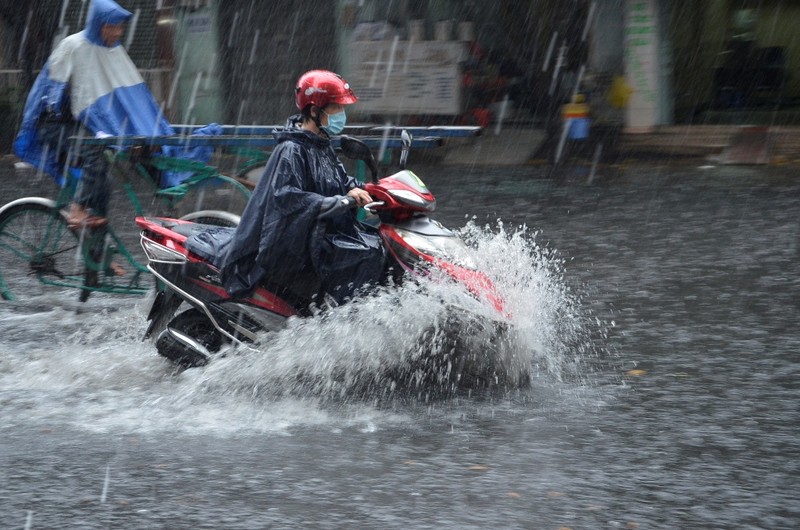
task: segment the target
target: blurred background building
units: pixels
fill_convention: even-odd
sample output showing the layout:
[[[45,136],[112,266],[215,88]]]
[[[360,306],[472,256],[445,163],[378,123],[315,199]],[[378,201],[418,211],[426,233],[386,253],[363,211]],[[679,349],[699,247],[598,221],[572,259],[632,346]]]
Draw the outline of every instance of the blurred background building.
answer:
[[[277,124],[293,111],[292,86],[298,75],[309,68],[328,68],[344,73],[362,100],[354,110],[361,121],[488,125],[498,120],[542,127],[558,118],[560,107],[576,93],[585,95],[595,121],[634,131],[678,123],[789,124],[800,122],[800,44],[794,29],[800,21],[800,0],[495,0],[491,2],[455,0],[224,0],[117,0],[135,15],[124,40],[126,47],[173,123],[204,123]],[[9,152],[26,91],[57,41],[82,27],[89,3],[81,0],[0,0],[0,116],[5,126],[0,139],[0,152]]]

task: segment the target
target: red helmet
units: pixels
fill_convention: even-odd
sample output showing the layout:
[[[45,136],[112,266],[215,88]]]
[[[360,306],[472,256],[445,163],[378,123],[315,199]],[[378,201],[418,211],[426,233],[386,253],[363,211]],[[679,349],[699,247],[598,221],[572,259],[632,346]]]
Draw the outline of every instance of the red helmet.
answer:
[[[355,103],[358,99],[353,92],[349,84],[340,76],[333,72],[325,70],[313,70],[305,73],[299,78],[295,90],[296,105],[302,111],[306,106],[313,105],[322,108],[331,103],[346,105]]]

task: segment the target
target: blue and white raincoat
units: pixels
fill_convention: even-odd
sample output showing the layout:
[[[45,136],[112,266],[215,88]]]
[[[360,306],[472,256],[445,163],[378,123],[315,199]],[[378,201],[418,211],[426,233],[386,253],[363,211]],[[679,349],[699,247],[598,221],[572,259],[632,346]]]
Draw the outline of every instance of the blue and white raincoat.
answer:
[[[148,136],[173,135],[174,131],[164,117],[141,75],[123,47],[118,42],[109,47],[104,44],[101,31],[104,24],[125,24],[132,14],[111,0],[92,0],[85,29],[62,40],[50,56],[30,91],[23,113],[22,125],[14,146],[15,153],[23,160],[50,173],[59,184],[63,185],[63,168],[59,166],[56,153],[46,151],[37,138],[37,126],[43,114],[69,122],[69,114],[93,134],[117,136],[127,135]]]

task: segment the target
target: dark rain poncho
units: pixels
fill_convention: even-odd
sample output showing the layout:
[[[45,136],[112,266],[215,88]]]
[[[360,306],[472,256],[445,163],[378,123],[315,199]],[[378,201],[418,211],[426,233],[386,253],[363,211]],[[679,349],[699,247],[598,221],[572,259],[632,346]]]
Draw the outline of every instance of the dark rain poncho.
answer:
[[[303,276],[310,276],[321,283],[321,290],[341,303],[363,284],[380,282],[384,267],[384,251],[379,236],[371,229],[357,221],[354,210],[347,210],[324,220],[318,220],[318,214],[343,198],[347,192],[358,185],[355,179],[347,175],[329,140],[296,127],[291,121],[286,128],[273,133],[278,143],[268,161],[265,171],[243,213],[240,224],[220,264],[223,284],[231,296],[243,296],[262,281],[284,285]]]

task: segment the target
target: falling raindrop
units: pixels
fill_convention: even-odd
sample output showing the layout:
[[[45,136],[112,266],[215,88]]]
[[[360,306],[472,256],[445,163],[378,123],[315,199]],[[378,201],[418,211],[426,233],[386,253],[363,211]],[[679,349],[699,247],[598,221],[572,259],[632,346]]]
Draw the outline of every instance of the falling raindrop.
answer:
[[[299,23],[299,19],[300,11],[296,11],[294,17],[288,47],[292,51],[294,44],[294,40]]]
[[[217,54],[216,52],[212,54],[211,59],[209,63],[209,67],[207,75],[205,77],[204,90],[211,90],[211,83],[214,79],[215,75],[215,70],[217,63]]]
[[[498,136],[502,128],[502,124],[505,118],[509,101],[509,96],[507,92],[503,98],[500,107],[495,126],[494,134]]]
[[[128,26],[126,33],[127,34],[126,39],[125,48],[130,49],[132,43],[136,32],[137,25],[141,10],[137,8],[134,13]]]
[[[247,104],[247,99],[243,99],[240,103],[239,108],[237,115],[236,122],[237,127],[241,125],[242,125],[243,118]]]
[[[63,28],[65,24],[64,25],[67,10],[69,5],[69,0],[63,0],[60,14],[58,27]]]
[[[248,62],[248,65],[252,65],[254,63],[260,34],[260,29],[257,29],[255,32],[251,49],[251,51]]]
[[[558,31],[554,31],[552,36],[544,59],[542,68],[542,72],[546,72],[549,68],[549,65],[558,35]]]
[[[188,43],[185,43],[181,53],[181,57],[178,64],[177,69],[173,78],[169,94],[167,106],[168,109],[173,109],[178,87],[178,83],[182,75],[183,67],[186,57],[187,53]]]
[[[201,71],[196,74],[196,75],[185,114],[184,121],[188,122],[189,120],[193,118],[192,114],[196,103],[197,91],[198,93],[203,76],[203,72]]]
[[[407,75],[408,69],[409,62],[412,56],[414,40],[409,40],[408,43],[402,72]]]
[[[386,73],[384,78],[384,82],[382,90],[382,97],[386,96],[389,84],[390,79],[394,66],[395,57],[397,48],[399,41],[399,36],[395,36],[390,50],[390,56],[387,65]]]
[[[565,60],[568,48],[565,43],[559,49],[555,67],[553,73],[550,87],[548,93],[551,97],[554,94],[557,83],[558,77]]]
[[[29,10],[28,16],[26,22],[22,37],[20,43],[19,50],[17,58],[18,62],[22,62],[25,48],[28,37],[30,25],[33,13],[33,10]]]
[[[572,119],[568,119],[564,121],[564,122],[555,155],[555,161],[556,163],[560,161],[561,157],[566,141],[569,129],[572,123]]]
[[[591,184],[593,181],[596,173],[596,169],[601,155],[603,146],[602,143],[598,143],[595,148],[593,157],[591,170],[586,184]]]
[[[227,48],[231,48],[233,44],[233,37],[236,32],[236,28],[240,15],[240,11],[237,10],[234,15],[230,30],[229,31],[227,43]]]
[[[582,80],[585,73],[586,65],[582,64],[579,69],[575,85],[573,89],[572,94],[571,101],[574,101],[575,97],[579,92]]]
[[[87,8],[87,0],[82,0],[81,8],[79,13],[78,20],[78,27],[82,27],[85,23],[85,16],[88,17]]]
[[[596,8],[596,2],[597,1],[593,0],[590,5],[589,11],[587,17],[586,23],[585,23],[581,39],[582,42],[586,41],[587,36],[593,22]]]
[[[378,159],[379,164],[384,158],[388,143],[388,139],[391,127],[391,122],[386,122],[384,127],[383,132],[381,143],[379,147],[378,156],[377,161]]]
[[[370,80],[369,85],[370,88],[375,87],[376,82],[377,78],[377,74],[380,64],[382,64],[382,57],[383,51],[381,48],[378,52],[377,57],[373,65],[373,69]]]
[[[165,102],[161,101],[159,105],[158,113],[154,121],[153,126],[153,130],[150,136],[154,137],[159,135],[159,131],[162,119],[164,118],[164,110]]]
[[[104,483],[103,486],[100,501],[102,505],[106,502],[109,485],[110,475],[110,467],[108,464],[106,468]]]

